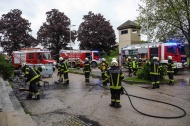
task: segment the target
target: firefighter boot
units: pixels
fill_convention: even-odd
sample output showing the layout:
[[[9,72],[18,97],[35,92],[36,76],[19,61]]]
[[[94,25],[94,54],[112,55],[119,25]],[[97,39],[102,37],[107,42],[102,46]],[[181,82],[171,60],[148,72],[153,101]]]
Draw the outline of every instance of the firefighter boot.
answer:
[[[109,105],[109,106],[114,107],[115,107],[115,102],[111,102]]]
[[[115,104],[115,108],[121,108],[122,107],[119,102],[116,102]]]
[[[40,100],[40,95],[38,95],[40,94],[36,95],[34,99],[32,100]]]
[[[28,94],[26,98],[28,100],[32,100],[32,94]]]
[[[156,88],[160,88],[160,85],[158,84],[155,85]]]
[[[152,89],[155,89],[156,87],[154,83],[152,86]]]

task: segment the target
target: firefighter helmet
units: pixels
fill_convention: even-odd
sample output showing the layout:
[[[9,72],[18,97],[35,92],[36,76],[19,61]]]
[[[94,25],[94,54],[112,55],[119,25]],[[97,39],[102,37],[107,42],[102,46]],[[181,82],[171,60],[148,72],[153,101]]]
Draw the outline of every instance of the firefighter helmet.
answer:
[[[157,56],[156,58],[154,55],[153,60],[157,60]]]
[[[118,62],[115,60],[114,59],[111,63],[111,66],[118,66]]]
[[[105,58],[102,58],[102,61],[106,61]]]
[[[58,64],[55,62],[52,64],[56,66]]]
[[[59,61],[62,61],[63,59],[63,57],[59,57]]]
[[[112,62],[114,60],[116,60],[116,58],[112,58]]]
[[[159,61],[159,57],[156,57],[156,60]]]
[[[88,61],[88,58],[86,56],[85,61]]]
[[[134,57],[135,60],[138,58]]]
[[[129,59],[131,59],[130,55],[128,58]]]
[[[41,66],[42,70],[45,70],[45,66]]]
[[[26,66],[26,63],[24,63],[26,62],[22,63],[21,67],[24,68],[22,67]]]
[[[168,56],[168,59],[171,60],[172,60],[172,56]]]

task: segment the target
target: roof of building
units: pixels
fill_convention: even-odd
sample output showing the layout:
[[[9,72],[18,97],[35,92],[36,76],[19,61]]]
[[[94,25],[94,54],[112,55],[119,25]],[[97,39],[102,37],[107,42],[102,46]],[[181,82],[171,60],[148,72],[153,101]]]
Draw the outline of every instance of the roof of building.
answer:
[[[139,30],[139,26],[135,23],[129,20],[127,21],[121,25],[116,29],[120,30],[130,28],[138,28]]]

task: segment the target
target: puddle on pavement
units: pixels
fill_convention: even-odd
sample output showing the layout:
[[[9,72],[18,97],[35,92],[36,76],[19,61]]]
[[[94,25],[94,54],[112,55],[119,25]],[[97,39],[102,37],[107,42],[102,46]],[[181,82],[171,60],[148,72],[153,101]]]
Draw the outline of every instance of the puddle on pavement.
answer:
[[[180,86],[190,86],[190,78],[186,78],[182,79],[179,83],[180,83]]]

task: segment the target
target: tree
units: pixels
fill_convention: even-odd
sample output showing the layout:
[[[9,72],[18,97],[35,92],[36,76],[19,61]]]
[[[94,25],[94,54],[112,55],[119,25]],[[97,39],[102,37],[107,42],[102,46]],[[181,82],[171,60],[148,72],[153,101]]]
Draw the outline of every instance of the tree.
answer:
[[[47,17],[46,20],[40,28],[37,34],[38,36],[37,38],[39,42],[40,40],[41,45],[52,50],[57,56],[56,57],[57,60],[59,56],[59,50],[61,49],[65,49],[68,44],[70,44],[70,19],[62,12],[58,12],[60,11],[56,9],[52,9],[51,11],[46,12]],[[76,31],[71,31],[71,39],[73,43],[76,38]]]
[[[116,44],[115,40],[116,40],[115,34],[113,29],[108,20],[107,22],[106,19],[100,14],[95,14],[91,12],[89,12],[88,15],[84,15],[83,20],[85,21],[81,23],[78,30],[78,41],[80,41],[80,49],[98,50],[103,51],[104,51],[109,54],[109,51],[112,46]]]
[[[141,0],[143,4],[139,5],[139,10],[140,14],[137,18],[137,22],[141,25],[141,32],[149,35],[150,40],[156,39],[160,41],[167,41],[168,39],[175,38],[179,40],[183,40],[185,39],[189,44],[190,45],[190,1],[188,0]],[[148,29],[149,29],[147,34],[147,20],[148,22]],[[190,50],[190,46],[189,47]]]
[[[28,33],[32,31],[30,27],[31,23],[29,23],[29,21],[21,17],[22,13],[22,11],[18,9],[13,9],[15,10],[12,10],[8,13],[7,14],[3,14],[0,21],[0,32],[2,35],[1,39],[4,50],[6,52],[10,55],[11,55],[12,51],[20,50],[20,48],[27,47],[35,46],[38,44],[36,40]]]

